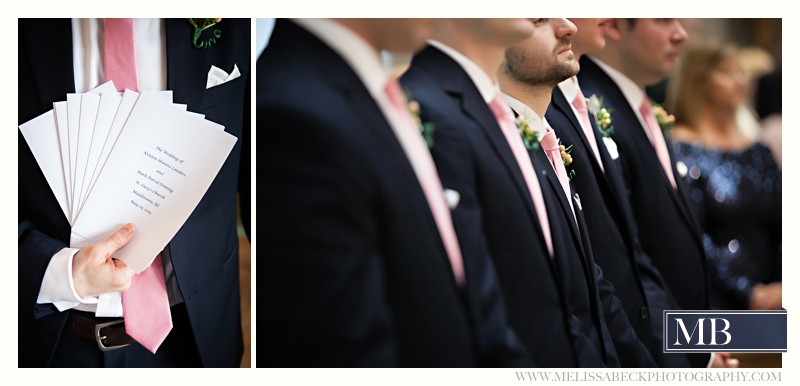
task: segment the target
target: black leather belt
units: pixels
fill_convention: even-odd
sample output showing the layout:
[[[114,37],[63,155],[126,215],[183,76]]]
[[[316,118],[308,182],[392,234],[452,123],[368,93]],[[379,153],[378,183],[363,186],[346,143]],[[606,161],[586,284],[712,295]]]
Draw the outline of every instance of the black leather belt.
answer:
[[[83,316],[74,312],[70,312],[67,318],[64,330],[75,335],[96,341],[97,344],[101,351],[108,351],[124,347],[136,341],[126,333],[124,326],[124,319],[118,319],[103,323],[98,323],[91,318]]]

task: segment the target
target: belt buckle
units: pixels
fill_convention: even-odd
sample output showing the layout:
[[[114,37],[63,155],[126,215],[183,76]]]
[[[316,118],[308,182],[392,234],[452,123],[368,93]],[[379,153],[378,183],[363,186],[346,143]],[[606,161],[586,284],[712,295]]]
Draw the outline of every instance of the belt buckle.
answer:
[[[102,342],[108,337],[104,335],[101,335],[101,331],[103,328],[112,326],[118,324],[123,323],[125,319],[121,319],[105,323],[95,324],[95,339],[101,351],[105,352],[128,346],[129,344],[120,345],[112,346],[107,346]]]

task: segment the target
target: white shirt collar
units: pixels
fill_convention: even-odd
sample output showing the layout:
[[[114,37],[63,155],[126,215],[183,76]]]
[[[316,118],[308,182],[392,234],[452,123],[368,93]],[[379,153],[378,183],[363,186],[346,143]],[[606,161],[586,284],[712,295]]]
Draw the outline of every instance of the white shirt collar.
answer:
[[[535,112],[522,102],[511,96],[505,93],[500,93],[506,103],[518,114],[525,118],[529,126],[536,134],[539,141],[546,132],[545,127],[546,124],[543,118],[539,117]]]
[[[376,99],[384,97],[384,91],[389,75],[386,71],[378,51],[358,35],[349,29],[330,19],[291,19],[296,23],[321,40],[343,58],[356,74],[372,96]]]
[[[577,96],[580,89],[576,75],[559,83],[558,86],[562,92],[567,101],[571,104]]]
[[[432,40],[428,40],[428,44],[440,50],[457,62],[467,74],[470,78],[487,104],[491,102],[498,93],[496,82],[477,65],[473,61],[454,49],[438,41]]]

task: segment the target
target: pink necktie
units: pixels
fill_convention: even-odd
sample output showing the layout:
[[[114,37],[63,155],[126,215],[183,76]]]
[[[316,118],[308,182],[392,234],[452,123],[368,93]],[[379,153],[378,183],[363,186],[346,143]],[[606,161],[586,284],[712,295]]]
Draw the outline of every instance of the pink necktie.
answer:
[[[419,170],[415,169],[416,174],[427,200],[446,250],[457,285],[462,288],[465,283],[465,279],[462,255],[452,221],[450,210],[446,202],[442,186],[429,150],[418,127],[414,124],[408,108],[407,101],[396,79],[390,78],[384,90],[397,116],[403,120],[403,130],[407,131],[409,142],[408,157],[415,160]]]
[[[126,333],[154,354],[169,333],[173,326],[171,318],[169,301],[166,286],[161,254],[159,253],[150,266],[140,273],[133,276],[130,288],[126,291],[122,292],[123,310]]]
[[[580,121],[583,131],[588,141],[602,171],[604,172],[604,166],[600,157],[593,128],[588,116],[588,110],[585,98],[580,89],[578,89],[578,93],[572,103],[578,113],[578,117]]]
[[[172,323],[161,254],[158,254],[149,267],[133,277],[130,288],[122,293],[123,311],[126,333],[154,354],[172,328]],[[131,90],[138,91],[138,85],[133,36],[133,19],[106,19],[104,65],[106,81],[113,80],[118,91]]]
[[[136,69],[136,62],[134,40],[134,20],[129,18],[127,19],[105,19],[105,26],[104,55],[104,65],[105,81],[113,80],[118,91],[123,92],[126,88],[134,91],[138,91],[138,79]]]
[[[510,109],[498,93],[489,105],[517,161],[531,196],[535,210],[538,216],[547,247],[551,257],[554,258],[554,253],[551,232],[547,212],[538,179],[533,168],[529,154],[523,143],[522,138],[516,126],[513,121],[512,114]]]
[[[648,127],[652,143],[655,149],[658,158],[673,188],[676,189],[677,187],[672,171],[671,163],[664,135],[654,115],[651,103],[647,97],[645,97],[639,110]]]
[[[545,135],[539,140],[554,169],[565,194],[565,195],[575,217],[574,207],[573,207],[569,183],[569,179],[561,156],[558,142],[555,133],[551,127],[545,125]]]

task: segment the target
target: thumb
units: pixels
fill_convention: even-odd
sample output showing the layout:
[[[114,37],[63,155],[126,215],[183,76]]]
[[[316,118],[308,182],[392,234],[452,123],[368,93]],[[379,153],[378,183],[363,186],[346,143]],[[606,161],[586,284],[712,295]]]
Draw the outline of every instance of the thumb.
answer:
[[[101,243],[105,250],[110,254],[120,249],[129,243],[132,239],[135,233],[135,229],[133,223],[128,223],[113,234],[109,238],[105,240]]]

